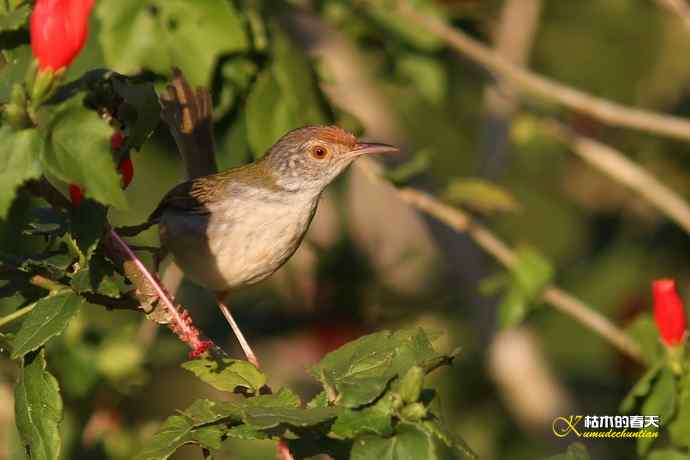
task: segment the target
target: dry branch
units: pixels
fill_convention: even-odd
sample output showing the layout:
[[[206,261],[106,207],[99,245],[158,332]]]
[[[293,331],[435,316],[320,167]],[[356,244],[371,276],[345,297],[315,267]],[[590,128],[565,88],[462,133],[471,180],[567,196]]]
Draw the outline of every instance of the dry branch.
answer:
[[[398,2],[398,9],[402,14],[445,42],[456,51],[502,78],[517,86],[560,104],[570,109],[587,115],[609,125],[623,127],[683,140],[690,140],[690,121],[681,118],[626,106],[593,96],[584,92],[545,77],[540,76],[510,62],[496,52],[440,19],[417,11],[404,0]]]
[[[472,239],[486,252],[509,269],[516,262],[516,255],[512,249],[490,230],[477,222],[469,215],[457,208],[443,203],[434,197],[424,192],[411,188],[396,189],[398,197],[404,202],[413,207],[430,215],[459,233],[465,233]],[[598,334],[626,355],[639,363],[645,364],[645,359],[637,343],[632,340],[626,333],[590,306],[563,290],[553,285],[549,285],[542,291],[542,299],[553,307],[578,321],[582,325]],[[358,163],[372,180],[382,180],[370,161],[360,160]]]

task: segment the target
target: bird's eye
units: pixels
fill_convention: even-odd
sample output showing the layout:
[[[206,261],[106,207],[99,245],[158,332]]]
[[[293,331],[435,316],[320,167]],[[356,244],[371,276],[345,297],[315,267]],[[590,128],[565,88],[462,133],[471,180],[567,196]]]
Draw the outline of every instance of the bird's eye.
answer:
[[[325,159],[328,154],[328,149],[322,146],[315,146],[312,150],[312,156],[317,159]]]

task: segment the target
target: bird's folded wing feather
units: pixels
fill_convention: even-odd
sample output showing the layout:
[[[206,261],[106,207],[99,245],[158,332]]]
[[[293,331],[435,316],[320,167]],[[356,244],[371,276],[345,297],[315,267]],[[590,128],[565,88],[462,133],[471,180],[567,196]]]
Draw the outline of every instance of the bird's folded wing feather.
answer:
[[[209,214],[209,210],[201,199],[194,196],[195,181],[191,180],[179,184],[170,190],[162,199],[158,206],[149,217],[149,222],[158,222],[164,211],[168,209],[177,210],[181,212],[193,214]]]

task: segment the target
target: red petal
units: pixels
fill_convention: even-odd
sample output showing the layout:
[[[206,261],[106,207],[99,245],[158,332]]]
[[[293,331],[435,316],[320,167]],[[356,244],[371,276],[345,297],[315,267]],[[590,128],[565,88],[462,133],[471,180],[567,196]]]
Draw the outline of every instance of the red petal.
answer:
[[[80,205],[83,198],[83,191],[78,185],[74,184],[69,184],[69,193],[71,202],[73,207],[78,208]]]
[[[123,188],[126,189],[131,182],[133,178],[134,172],[133,164],[130,158],[125,158],[121,160],[119,166],[118,164],[118,169],[122,177],[123,184]]]
[[[654,317],[662,339],[667,345],[672,346],[678,344],[684,339],[686,328],[686,314],[683,303],[677,292],[675,282],[672,278],[653,281]]]
[[[39,63],[39,68],[43,70],[48,69],[56,71],[70,64],[84,45],[88,32],[88,20],[93,4],[93,0],[37,0],[32,13],[30,23],[31,44],[33,53]]]
[[[122,132],[121,131],[117,131],[112,134],[110,141],[112,150],[117,150],[121,147],[124,142],[124,136]]]

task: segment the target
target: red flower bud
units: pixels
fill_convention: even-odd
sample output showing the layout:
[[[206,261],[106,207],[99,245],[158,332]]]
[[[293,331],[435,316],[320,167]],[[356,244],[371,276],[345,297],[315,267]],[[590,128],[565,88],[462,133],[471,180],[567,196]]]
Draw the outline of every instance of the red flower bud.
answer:
[[[84,45],[88,32],[88,19],[95,0],[37,0],[30,21],[31,47],[34,55],[38,61],[40,69],[56,71],[69,65]]]
[[[124,136],[122,132],[120,131],[115,131],[110,138],[111,148],[114,151],[119,150],[120,148],[124,142]]]
[[[69,184],[69,193],[71,202],[73,207],[78,208],[80,205],[83,198],[83,191],[78,185],[74,184]]]
[[[133,164],[130,158],[123,158],[118,165],[118,169],[122,177],[123,187],[126,189],[131,182],[133,178],[134,172]]]
[[[662,279],[653,282],[654,315],[656,323],[663,341],[667,346],[673,346],[679,344],[684,339],[686,328],[686,313],[682,301],[677,293],[675,280],[670,279]]]

